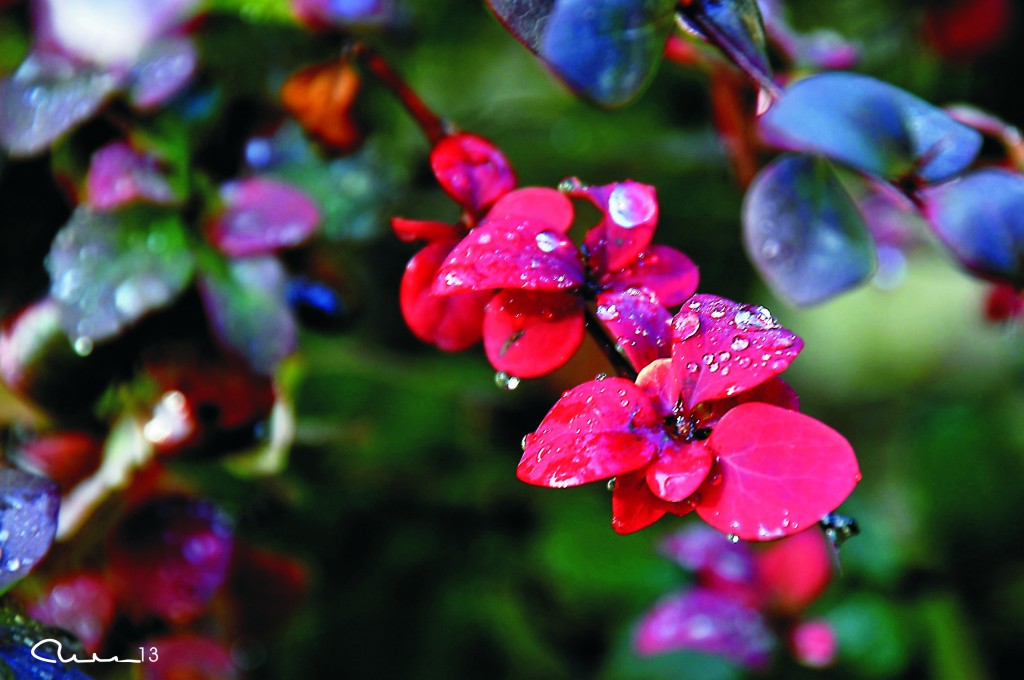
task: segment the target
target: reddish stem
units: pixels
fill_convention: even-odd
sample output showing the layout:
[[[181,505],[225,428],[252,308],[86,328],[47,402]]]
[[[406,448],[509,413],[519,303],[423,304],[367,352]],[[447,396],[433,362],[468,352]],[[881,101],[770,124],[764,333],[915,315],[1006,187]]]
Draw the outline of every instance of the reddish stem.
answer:
[[[453,126],[433,112],[419,96],[398,73],[385,58],[363,42],[353,44],[350,52],[354,58],[359,60],[378,80],[388,88],[403,105],[420,127],[431,144],[435,144],[453,132]]]

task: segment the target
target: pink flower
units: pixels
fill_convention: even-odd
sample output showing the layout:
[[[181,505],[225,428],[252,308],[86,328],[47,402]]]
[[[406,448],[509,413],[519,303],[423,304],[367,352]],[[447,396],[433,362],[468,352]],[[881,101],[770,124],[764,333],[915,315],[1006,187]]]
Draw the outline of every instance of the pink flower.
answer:
[[[778,376],[803,348],[799,338],[779,325],[766,310],[707,295],[694,296],[673,319],[672,358],[655,360],[640,373],[635,384],[619,377],[589,381],[563,394],[534,433],[527,435],[517,476],[525,482],[550,487],[568,487],[615,476],[612,525],[619,534],[645,528],[668,512],[681,515],[695,509],[704,520],[721,531],[746,540],[767,540],[792,534],[816,522],[846,499],[861,476],[850,444],[830,427],[797,412],[797,396]]]
[[[653,187],[631,181],[589,188],[572,179],[563,184],[564,193],[544,188],[523,188],[501,197],[480,224],[452,250],[438,272],[431,292],[456,298],[467,292],[497,291],[486,306],[482,333],[488,358],[496,369],[520,377],[533,377],[550,372],[565,363],[582,343],[588,301],[596,303],[595,313],[626,356],[639,368],[667,353],[670,335],[668,307],[676,306],[693,294],[698,282],[697,268],[686,256],[671,247],[650,245],[659,212]],[[603,212],[603,220],[588,232],[581,252],[567,236],[575,215],[568,195],[589,200]]]

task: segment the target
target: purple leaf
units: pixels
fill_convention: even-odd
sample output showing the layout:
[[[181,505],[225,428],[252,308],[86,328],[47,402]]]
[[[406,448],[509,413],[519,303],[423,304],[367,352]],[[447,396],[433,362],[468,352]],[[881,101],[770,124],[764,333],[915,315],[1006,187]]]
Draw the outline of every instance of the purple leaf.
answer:
[[[948,183],[926,189],[923,193],[925,211],[932,228],[965,267],[980,274],[1019,286],[1024,286],[1024,175],[1002,169],[990,168],[970,173]]]
[[[132,70],[131,75],[132,82],[129,91],[130,100],[137,109],[146,110],[151,109],[167,101],[180,92],[189,83],[196,69],[198,58],[195,46],[189,38],[181,37],[172,37],[158,42],[150,46],[142,53],[139,61]]]
[[[690,649],[726,657],[748,667],[758,668],[767,665],[776,641],[761,613],[726,594],[703,588],[696,588],[689,591],[670,595],[658,603],[642,620],[635,641],[636,651],[644,656],[684,649]]]
[[[230,261],[226,267],[216,269],[209,267],[201,275],[199,281],[202,298],[213,334],[226,348],[247,361],[253,370],[262,374],[271,374],[282,360],[294,351],[296,344],[296,324],[286,297],[286,273],[276,257],[264,256]]]
[[[111,338],[148,313],[171,302],[191,280],[194,264],[184,229],[178,217],[146,210],[123,211],[115,215],[95,212],[81,205],[57,235],[46,259],[46,265],[51,277],[50,295],[60,303],[61,325],[80,351],[87,352],[94,342]]]
[[[872,174],[894,180],[913,175],[927,182],[939,181],[963,170],[978,153],[982,140],[977,132],[957,122],[943,111],[899,88],[867,76],[843,72],[832,72],[812,76],[791,86],[761,118],[762,131],[769,142],[785,149],[818,153]]]
[[[49,479],[26,473],[13,468],[0,468],[0,593],[4,592],[31,571],[47,553],[55,537],[59,505],[59,495],[57,485]]]
[[[102,211],[113,209],[125,204],[142,200],[160,204],[174,203],[176,197],[166,177],[154,157],[137,151],[125,142],[114,142],[98,150],[93,154],[86,180],[86,202],[95,209]]]
[[[651,79],[661,58],[673,22],[672,11],[675,4],[672,0],[651,0],[643,3],[629,0],[488,0],[488,4],[510,32],[549,66],[555,74],[580,95],[600,105],[611,107],[624,105],[637,96]]]
[[[58,138],[96,113],[120,84],[119,77],[77,65],[66,59],[52,55],[30,54],[15,73],[0,81],[0,143],[13,157],[26,157],[42,153]]]
[[[747,194],[743,209],[744,240],[748,255],[761,274],[779,296],[796,305],[808,305],[824,301],[867,280],[875,269],[875,254],[873,242],[863,219],[826,160],[809,156],[788,154],[775,160],[756,177]]]
[[[693,0],[680,3],[680,13],[691,30],[723,50],[729,58],[757,83],[770,90],[776,89],[767,53],[765,35],[760,12],[756,0]]]
[[[221,251],[234,257],[245,257],[270,253],[285,248],[297,246],[312,236],[319,222],[319,209],[303,192],[277,181],[259,178],[251,178],[228,184],[221,189],[226,209],[209,223],[206,230],[208,238]]]

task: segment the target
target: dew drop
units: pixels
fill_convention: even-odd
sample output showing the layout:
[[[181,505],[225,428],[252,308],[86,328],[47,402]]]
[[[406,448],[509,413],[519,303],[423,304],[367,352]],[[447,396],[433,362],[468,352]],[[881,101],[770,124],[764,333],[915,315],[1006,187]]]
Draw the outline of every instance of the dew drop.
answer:
[[[746,349],[749,345],[749,341],[745,338],[741,336],[735,336],[731,344],[731,348],[735,351],[741,351]]]
[[[608,375],[605,373],[600,373],[596,375],[595,379],[598,381],[602,381],[608,378]]]
[[[607,483],[606,487],[609,492],[614,492],[616,484],[616,478],[612,477],[614,478],[609,479]]]
[[[620,184],[612,192],[609,198],[609,215],[616,224],[624,228],[630,229],[653,219],[657,210],[657,204],[653,196],[643,186]]]
[[[521,448],[524,452],[526,450],[528,443],[529,435],[524,435],[524,436],[521,441]]]
[[[734,534],[728,534],[727,536],[727,540],[731,543],[736,544],[738,543],[740,539],[738,535]]]
[[[559,240],[552,232],[546,231],[536,234],[535,241],[537,246],[542,252],[549,253],[554,251],[559,246]]]
[[[516,389],[522,380],[503,371],[495,374],[495,382],[498,387],[510,391]]]
[[[679,341],[684,341],[694,336],[700,328],[700,322],[697,314],[688,313],[674,320],[675,332]],[[699,305],[699,303],[691,303],[691,308],[693,308],[693,304]]]
[[[722,474],[716,472],[709,481],[710,485],[714,487],[721,485],[722,481]]]
[[[696,373],[699,367],[697,363],[689,362],[686,366],[687,371],[691,373]]]
[[[720,352],[718,356],[718,358],[719,362],[723,362],[727,361],[731,358],[731,354],[728,352]]]
[[[704,363],[707,365],[710,365],[715,362],[714,354],[710,353],[706,353],[702,358]]]
[[[88,336],[80,336],[73,341],[73,348],[76,354],[81,357],[85,357],[90,355],[94,348],[93,340]]]

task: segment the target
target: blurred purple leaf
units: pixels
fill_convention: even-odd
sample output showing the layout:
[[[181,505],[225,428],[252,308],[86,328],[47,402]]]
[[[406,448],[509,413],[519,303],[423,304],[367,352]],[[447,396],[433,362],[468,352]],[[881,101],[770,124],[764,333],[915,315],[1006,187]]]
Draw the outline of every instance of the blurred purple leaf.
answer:
[[[0,593],[4,592],[30,572],[35,565],[46,555],[55,537],[60,500],[57,485],[47,478],[29,474],[13,468],[0,468]]]
[[[602,106],[613,107],[624,105],[636,97],[651,79],[661,58],[673,21],[672,9],[675,3],[671,0],[545,0],[488,0],[488,4],[505,27],[530,50],[536,54],[576,93]]]
[[[757,176],[748,191],[743,208],[744,241],[749,256],[761,274],[779,296],[796,305],[808,305],[821,302],[866,280],[876,268],[873,243],[864,221],[826,160],[809,156],[790,154],[776,159]]]
[[[230,261],[221,267],[206,266],[199,279],[200,291],[213,334],[226,348],[246,360],[253,370],[262,374],[270,374],[284,358],[293,352],[296,346],[296,323],[286,297],[287,282],[285,270],[275,257],[265,256]]]
[[[659,546],[659,552],[673,560],[685,569],[695,572],[704,585],[714,586],[717,590],[724,590],[728,587],[744,588],[754,581],[756,575],[753,552],[748,543],[733,543],[719,531],[704,525],[695,525],[669,535],[662,540]]]
[[[207,236],[220,251],[235,257],[243,257],[265,254],[300,244],[312,236],[320,220],[318,208],[303,192],[281,182],[260,178],[250,178],[224,185],[221,192],[226,208],[207,225]]]
[[[119,141],[100,148],[92,156],[86,180],[86,202],[93,208],[100,211],[110,210],[132,202],[146,201],[158,204],[174,203],[176,197],[168,181],[154,157],[135,150],[131,145]]]
[[[180,37],[172,37],[155,43],[147,48],[141,55],[131,72],[131,84],[129,90],[129,97],[133,106],[141,110],[151,109],[167,101],[180,92],[189,83],[196,69],[198,58],[195,46],[190,38]]]
[[[818,153],[868,173],[894,180],[913,175],[927,182],[939,181],[961,171],[973,161],[983,141],[977,132],[955,121],[943,111],[899,88],[867,76],[843,72],[830,72],[809,77],[791,86],[761,118],[761,128],[767,140],[778,147],[791,150]]]
[[[690,30],[718,47],[753,80],[769,90],[776,89],[766,49],[765,33],[757,0],[692,0],[680,4],[680,14]]]
[[[184,229],[178,217],[148,209],[136,209],[115,214],[95,212],[81,205],[57,235],[46,259],[46,265],[51,277],[50,293],[60,304],[61,324],[80,352],[88,354],[94,342],[112,338],[149,312],[173,301],[191,280],[194,264]]]
[[[928,188],[922,192],[926,215],[932,228],[963,266],[982,275],[1018,286],[1024,286],[1024,175],[997,168],[987,168],[970,173],[947,183]]]
[[[291,0],[292,7],[296,14],[306,22],[321,26],[377,26],[389,23],[395,16],[395,0]]]
[[[13,157],[26,157],[42,153],[58,138],[96,113],[121,82],[117,76],[77,65],[59,56],[36,53],[30,55],[12,75],[0,80],[0,143]]]
[[[683,649],[690,649],[726,657],[749,668],[761,668],[767,664],[776,641],[766,622],[758,611],[727,595],[710,589],[696,588],[689,591],[670,595],[661,601],[643,617],[635,641],[635,648],[641,655],[652,655]]]

